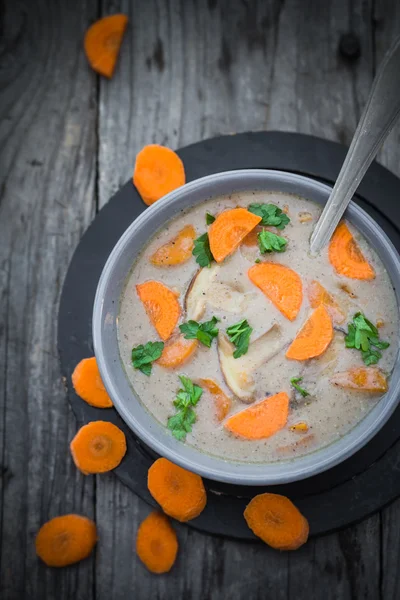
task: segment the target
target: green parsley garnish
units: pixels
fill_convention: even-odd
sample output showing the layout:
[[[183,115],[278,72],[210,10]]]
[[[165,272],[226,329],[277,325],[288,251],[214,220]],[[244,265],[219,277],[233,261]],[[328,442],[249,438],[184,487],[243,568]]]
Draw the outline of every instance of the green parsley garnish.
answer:
[[[375,364],[381,359],[382,355],[381,350],[388,348],[390,344],[379,339],[379,332],[376,326],[371,323],[360,311],[354,315],[352,323],[348,323],[348,332],[345,338],[345,346],[348,348],[360,349],[364,363],[368,366]]]
[[[248,208],[249,211],[258,216],[262,217],[262,222],[261,220],[260,225],[267,226],[273,226],[282,231],[289,222],[290,222],[290,218],[277,206],[273,204],[251,204]]]
[[[299,385],[297,384],[303,380],[303,377],[292,377],[290,381],[291,385],[305,398],[305,397],[309,396],[309,392],[303,388]]]
[[[195,258],[197,263],[202,267],[210,267],[212,261],[214,260],[211,252],[209,242],[208,233],[206,233],[194,240],[194,247],[192,253]]]
[[[243,355],[247,353],[249,345],[249,341],[251,334],[253,330],[249,325],[247,320],[243,318],[243,320],[227,328],[226,331],[231,341],[237,349],[235,351],[232,356],[236,359]]]
[[[206,213],[206,223],[207,225],[211,225],[215,220],[215,217],[211,214],[207,212]]]
[[[255,263],[258,263],[256,264],[261,263],[261,261],[258,257],[255,261]]]
[[[192,407],[196,406],[203,392],[202,388],[193,383],[189,378],[181,374],[179,378],[183,387],[178,390],[177,395],[173,403],[177,410],[176,414],[168,419],[167,425],[176,439],[181,440],[185,439],[187,433],[192,431],[192,426],[196,420],[196,414]]]
[[[211,320],[203,323],[199,323],[193,320],[189,320],[189,321],[179,326],[180,329],[183,334],[185,339],[196,339],[206,346],[210,347],[213,339],[218,335],[218,330],[215,326],[219,320],[214,316]]]
[[[152,362],[156,360],[161,356],[164,346],[164,342],[149,342],[144,345],[142,344],[132,349],[131,360],[132,358],[132,363],[135,369],[138,369],[146,375],[149,376],[152,370]]]
[[[261,253],[272,252],[284,252],[286,249],[287,241],[286,239],[271,232],[267,230],[264,230],[257,234],[259,246]]]

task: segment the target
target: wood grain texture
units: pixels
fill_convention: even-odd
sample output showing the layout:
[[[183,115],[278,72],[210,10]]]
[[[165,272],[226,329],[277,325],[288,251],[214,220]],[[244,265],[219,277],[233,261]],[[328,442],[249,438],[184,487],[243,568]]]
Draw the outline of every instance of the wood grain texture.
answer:
[[[59,370],[56,342],[56,317],[61,286],[71,254],[95,211],[96,135],[96,78],[88,71],[82,51],[82,35],[98,9],[95,2],[80,3],[80,10],[73,10],[60,0],[59,2],[9,3],[3,7],[2,28],[5,35],[1,71],[1,113],[0,146],[1,150],[0,185],[0,337],[1,421],[2,425],[1,454],[2,477],[0,550],[1,554],[0,597],[5,599],[92,598],[94,565],[89,561],[71,569],[52,570],[39,563],[34,551],[34,537],[40,525],[49,518],[67,512],[79,512],[90,516],[94,514],[93,481],[78,474],[71,461],[67,445],[77,427],[68,406]]]
[[[400,502],[355,527],[311,542],[296,553],[277,553],[259,544],[246,544],[204,535],[176,523],[181,550],[172,573],[157,577],[147,572],[134,553],[136,529],[150,509],[111,475],[83,478],[72,466],[67,446],[76,429],[59,376],[56,349],[56,315],[62,280],[75,245],[96,211],[131,176],[136,153],[145,143],[156,142],[178,147],[218,134],[267,129],[295,130],[349,143],[381,57],[400,30],[400,6],[393,0],[339,0],[333,4],[307,0],[230,1],[225,0],[87,0],[77,3],[40,0],[3,4],[0,85],[0,446],[0,598],[33,600],[157,598],[254,599],[397,598],[400,593],[398,575]],[[53,515],[73,511],[97,518],[100,541],[94,556],[77,566],[62,570],[48,570],[35,558],[33,543],[38,526]],[[113,81],[100,79],[88,69],[81,47],[84,31],[98,16],[119,12],[129,14],[129,24]],[[398,125],[380,154],[382,162],[400,176],[400,129]],[[341,34],[354,31],[361,43],[361,57],[353,62],[337,53]]]

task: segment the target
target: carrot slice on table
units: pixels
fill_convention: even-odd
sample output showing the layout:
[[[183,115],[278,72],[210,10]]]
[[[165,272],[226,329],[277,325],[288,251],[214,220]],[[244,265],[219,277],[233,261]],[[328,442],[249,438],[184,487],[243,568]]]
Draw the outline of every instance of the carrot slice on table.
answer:
[[[81,360],[75,368],[72,377],[72,381],[75,392],[79,396],[90,405],[100,408],[105,408],[112,407],[113,403],[108,394],[103,384],[95,357],[92,357]]]
[[[194,353],[198,346],[197,340],[191,339],[185,339],[182,335],[178,335],[165,344],[161,357],[155,362],[165,368],[175,368],[185,363]]]
[[[138,556],[149,571],[156,574],[166,573],[171,569],[176,559],[178,548],[178,543],[176,534],[167,517],[161,513],[157,512],[152,512],[142,522],[139,527],[136,540],[136,551]]]
[[[36,537],[35,543],[37,555],[44,561],[46,565],[53,567],[63,567],[80,561],[87,557],[92,552],[97,540],[96,524],[91,520],[85,517],[74,514],[68,514],[62,516],[56,517],[45,523],[40,529]]]
[[[313,279],[308,288],[308,295],[310,304],[312,308],[316,308],[321,304],[325,306],[332,319],[333,323],[338,324],[342,323],[345,319],[345,315],[332,295],[317,281]]]
[[[331,318],[325,306],[320,305],[311,315],[301,328],[296,337],[286,352],[286,357],[290,359],[302,361],[319,356],[326,350],[333,338],[333,330]]]
[[[148,281],[144,283],[136,285],[136,289],[139,297],[144,305],[147,314],[162,340],[166,341],[172,334],[178,322],[181,312],[180,306],[176,294],[162,283],[155,281]]]
[[[113,75],[128,20],[127,16],[122,14],[116,14],[102,18],[89,27],[85,35],[84,42],[84,48],[89,63],[93,70],[109,78]]]
[[[256,227],[261,220],[261,217],[254,214],[243,208],[235,208],[220,213],[216,219],[211,225],[208,232],[211,252],[217,263],[221,262],[228,256],[233,253],[250,231]]]
[[[151,263],[159,267],[182,264],[192,257],[193,241],[196,236],[196,231],[192,225],[187,225],[171,240],[159,248],[150,258]]]
[[[213,399],[215,407],[217,420],[221,421],[225,418],[229,411],[231,406],[231,400],[223,391],[220,387],[214,380],[210,379],[200,379],[199,382],[201,387],[205,388],[211,395]]]
[[[258,233],[262,231],[263,231],[263,227],[258,225],[243,239],[242,244],[243,245],[247,247],[253,247],[258,245]]]
[[[287,497],[278,494],[264,493],[254,497],[247,506],[244,512],[244,516],[248,526],[253,532],[258,537],[273,548],[281,550],[296,550],[307,541],[309,532],[309,526],[307,520]]]
[[[255,265],[250,268],[248,272],[248,277],[270,300],[280,311],[284,316],[290,320],[294,320],[299,312],[302,302],[303,296],[301,279],[297,273],[288,267],[280,264],[268,262],[264,262]]]
[[[133,177],[133,182],[144,202],[148,205],[150,205],[169,193],[185,184],[185,172],[183,163],[177,154],[172,150],[164,146],[152,144],[144,147],[137,155],[135,165]]]
[[[197,517],[202,512],[206,505],[207,500],[206,493],[202,479],[199,475],[190,472],[178,466],[164,458],[159,458],[153,463],[148,472],[148,488],[150,493],[158,503],[166,514],[182,522],[188,521]]]
[[[342,388],[380,393],[386,392],[388,388],[386,375],[378,368],[374,367],[355,367],[344,372],[336,373],[332,378],[332,383]]]
[[[375,276],[375,272],[373,268],[365,258],[346,224],[342,222],[337,227],[331,239],[329,246],[329,259],[332,265],[338,274],[343,275],[350,278],[364,280],[372,280]]]
[[[233,415],[225,422],[224,427],[232,433],[243,438],[251,440],[256,440],[270,437],[279,431],[286,425],[289,411],[289,397],[285,392],[281,392],[263,400],[255,405]]]
[[[116,426],[110,422],[100,421],[93,421],[82,427],[79,430],[71,442],[70,447],[71,453],[76,466],[84,474],[100,473],[109,471],[117,467],[120,463],[126,452],[126,441],[124,433]]]

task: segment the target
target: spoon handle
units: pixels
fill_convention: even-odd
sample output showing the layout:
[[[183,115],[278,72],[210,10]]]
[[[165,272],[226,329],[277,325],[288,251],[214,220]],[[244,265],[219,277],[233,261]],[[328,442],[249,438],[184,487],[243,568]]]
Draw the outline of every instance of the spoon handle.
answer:
[[[328,201],[312,234],[310,242],[310,248],[311,254],[318,254],[328,242],[332,235],[360,182],[383,142],[393,127],[400,112],[400,36],[385,56],[381,64],[372,87],[368,100],[363,112],[344,162]]]

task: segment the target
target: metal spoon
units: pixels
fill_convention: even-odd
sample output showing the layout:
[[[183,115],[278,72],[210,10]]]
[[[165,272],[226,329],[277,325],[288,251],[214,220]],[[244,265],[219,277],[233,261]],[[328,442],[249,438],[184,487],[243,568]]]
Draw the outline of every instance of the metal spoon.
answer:
[[[328,201],[312,234],[310,241],[310,253],[316,255],[327,244],[364,175],[386,137],[392,129],[400,112],[400,36],[384,57],[374,81],[370,94],[344,162]]]

